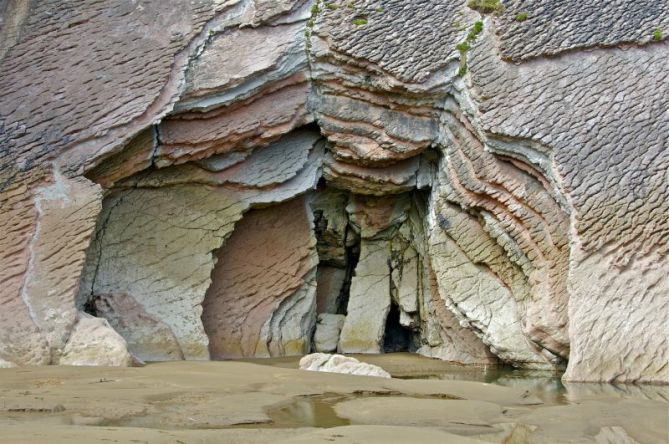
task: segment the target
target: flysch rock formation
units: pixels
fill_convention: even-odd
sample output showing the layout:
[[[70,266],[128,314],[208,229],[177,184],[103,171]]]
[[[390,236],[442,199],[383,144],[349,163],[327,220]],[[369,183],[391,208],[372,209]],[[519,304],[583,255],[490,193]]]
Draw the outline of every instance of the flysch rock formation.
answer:
[[[308,352],[315,322],[316,304],[316,268],[318,264],[315,236],[312,229],[311,218],[304,196],[271,207],[249,211],[239,223],[230,238],[217,253],[217,261],[212,274],[212,281],[204,300],[202,320],[209,337],[209,348],[213,358],[232,358],[266,356],[301,355]]]
[[[61,364],[84,365],[128,365],[140,361],[303,355],[314,351],[372,353],[407,351],[466,364],[505,364],[534,369],[566,369],[565,380],[669,383],[669,153],[669,85],[662,81],[669,70],[669,4],[650,1],[503,0],[498,2],[370,0],[180,0],[117,3],[9,0],[0,11],[0,366]]]

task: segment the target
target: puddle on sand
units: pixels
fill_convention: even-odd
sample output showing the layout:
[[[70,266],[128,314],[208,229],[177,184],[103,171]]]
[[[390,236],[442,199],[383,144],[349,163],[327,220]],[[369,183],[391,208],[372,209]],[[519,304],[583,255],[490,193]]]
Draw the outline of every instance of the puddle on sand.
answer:
[[[561,373],[550,371],[522,370],[506,366],[491,366],[483,367],[450,365],[452,366],[436,371],[412,373],[396,376],[400,379],[423,379],[456,380],[480,382],[524,389],[541,399],[545,404],[567,405],[570,401],[567,395],[567,390],[561,380]]]
[[[350,420],[338,417],[333,407],[338,403],[355,397],[351,396],[331,395],[326,395],[308,396],[300,397],[287,403],[269,408],[266,412],[271,419],[271,423],[263,426],[267,427],[288,428],[309,427],[328,428],[349,425]]]
[[[523,389],[538,397],[547,405],[563,405],[581,402],[586,399],[632,399],[660,401],[669,403],[669,386],[624,384],[586,383],[563,383],[561,380],[562,372],[514,369],[508,366],[484,366],[462,365],[425,357],[415,354],[402,352],[372,355],[351,355],[359,360],[380,366],[389,372],[396,379],[432,379],[480,382]],[[280,358],[265,358],[247,359],[243,361],[264,365],[287,368],[297,368],[300,357],[284,357]]]

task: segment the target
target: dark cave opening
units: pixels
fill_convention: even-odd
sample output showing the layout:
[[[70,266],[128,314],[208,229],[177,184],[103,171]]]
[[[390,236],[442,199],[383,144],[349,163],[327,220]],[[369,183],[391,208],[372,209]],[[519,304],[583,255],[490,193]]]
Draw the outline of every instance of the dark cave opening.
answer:
[[[351,284],[351,280],[353,276],[360,257],[360,248],[359,237],[358,240],[350,246],[346,246],[347,263],[345,279],[339,295],[337,307],[337,314],[341,314],[346,315],[349,301]]]
[[[415,333],[410,329],[400,324],[400,310],[397,304],[393,302],[386,319],[383,349],[383,353],[406,352],[411,352],[415,351],[414,342]]]

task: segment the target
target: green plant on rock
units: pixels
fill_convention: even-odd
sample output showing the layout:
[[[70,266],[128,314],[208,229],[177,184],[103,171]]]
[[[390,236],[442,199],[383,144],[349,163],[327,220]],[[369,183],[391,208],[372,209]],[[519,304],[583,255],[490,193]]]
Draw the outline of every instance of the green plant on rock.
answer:
[[[318,15],[321,11],[320,6],[322,0],[317,0],[312,6],[310,10],[311,14],[309,19],[306,23],[306,28],[304,32],[305,40],[305,46],[307,51],[310,51],[312,47],[311,40],[312,31],[316,20]]]
[[[529,18],[529,13],[524,11],[519,13],[518,13],[515,18],[516,21],[519,22],[523,22]]]
[[[662,30],[658,28],[653,33],[653,40],[656,41],[660,41],[663,39],[663,35]]]
[[[473,42],[482,31],[483,29],[483,23],[482,21],[479,21],[475,22],[468,34],[466,38],[467,43],[468,42]]]
[[[339,6],[337,4],[333,3],[326,3],[325,5],[328,9],[333,10],[339,9],[338,8]]]
[[[471,47],[469,43],[465,41],[466,42],[462,42],[457,45],[456,44],[456,49],[461,53],[468,51]]]
[[[469,0],[467,4],[469,8],[477,11],[483,14],[498,13],[503,12],[504,8],[500,0]]]
[[[483,30],[483,26],[484,26],[482,21],[478,21],[473,24],[464,41],[456,45],[456,49],[460,52],[460,66],[457,74],[460,78],[465,75],[467,71],[467,53],[471,48],[472,44]]]
[[[366,18],[362,17],[357,17],[352,20],[352,23],[357,26],[363,26],[367,24],[368,22],[368,20]]]

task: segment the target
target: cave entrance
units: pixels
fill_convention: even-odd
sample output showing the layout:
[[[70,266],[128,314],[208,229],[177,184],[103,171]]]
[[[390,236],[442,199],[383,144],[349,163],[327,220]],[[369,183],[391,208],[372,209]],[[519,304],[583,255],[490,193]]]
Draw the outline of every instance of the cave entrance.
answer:
[[[414,342],[415,336],[415,332],[411,329],[402,325],[400,321],[401,314],[398,306],[395,302],[391,303],[389,312],[386,319],[383,347],[383,353],[408,352],[415,352],[415,347]]]

